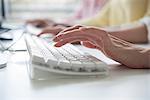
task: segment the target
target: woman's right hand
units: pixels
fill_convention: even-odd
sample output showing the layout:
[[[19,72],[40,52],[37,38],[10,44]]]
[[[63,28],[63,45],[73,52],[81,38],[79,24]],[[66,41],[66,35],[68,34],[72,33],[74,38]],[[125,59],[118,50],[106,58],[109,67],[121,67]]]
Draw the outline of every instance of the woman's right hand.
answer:
[[[71,43],[77,41],[81,41],[83,45],[89,48],[92,48],[97,49],[103,52],[106,56],[127,66],[131,68],[150,68],[149,59],[150,50],[145,49],[143,48],[137,47],[134,45],[130,43],[120,39],[111,35],[106,31],[102,29],[94,27],[89,27],[77,26],[73,26],[75,27],[71,27],[60,32],[54,39],[55,43],[56,42],[55,46],[58,47],[60,47],[68,43]]]

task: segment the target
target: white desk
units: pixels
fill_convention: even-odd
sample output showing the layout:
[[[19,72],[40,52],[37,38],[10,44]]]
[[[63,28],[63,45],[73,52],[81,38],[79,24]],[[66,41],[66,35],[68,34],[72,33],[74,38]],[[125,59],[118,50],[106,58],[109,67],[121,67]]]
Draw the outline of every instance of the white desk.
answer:
[[[113,65],[110,66],[110,72],[108,76],[106,77],[97,78],[81,79],[71,79],[49,80],[42,81],[34,80],[30,80],[27,70],[26,65],[26,60],[25,58],[27,53],[25,52],[18,52],[14,54],[13,54],[6,68],[0,70],[0,100],[149,100],[150,96],[150,70],[138,69],[140,70],[133,69],[129,69],[125,67]],[[105,59],[105,58],[99,51],[83,48],[81,49],[86,49],[87,51],[100,58],[102,58],[107,61],[107,63],[111,64],[115,63],[109,60]]]

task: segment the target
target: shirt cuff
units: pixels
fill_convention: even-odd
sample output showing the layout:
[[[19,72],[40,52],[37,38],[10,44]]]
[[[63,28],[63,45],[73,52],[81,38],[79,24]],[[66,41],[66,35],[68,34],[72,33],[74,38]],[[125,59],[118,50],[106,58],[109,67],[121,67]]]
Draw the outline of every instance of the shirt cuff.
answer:
[[[144,17],[144,18],[140,20],[140,22],[146,25],[147,30],[148,34],[148,39],[150,43],[150,17]]]

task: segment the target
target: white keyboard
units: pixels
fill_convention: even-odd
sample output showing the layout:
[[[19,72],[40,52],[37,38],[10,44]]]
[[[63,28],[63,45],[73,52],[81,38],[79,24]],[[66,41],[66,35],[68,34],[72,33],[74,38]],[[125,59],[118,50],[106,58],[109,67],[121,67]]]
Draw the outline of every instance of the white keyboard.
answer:
[[[82,75],[80,76],[98,75],[107,74],[108,72],[108,65],[106,65],[106,64],[95,57],[89,54],[83,52],[78,49],[74,46],[70,44],[67,44],[63,46],[58,48],[53,46],[53,43],[49,41],[49,42],[42,38],[40,38],[34,35],[31,35],[27,34],[26,36],[25,34],[25,39],[27,47],[30,57],[31,65],[34,64],[40,65],[39,68],[40,69],[42,70],[43,69],[56,74],[56,73],[66,75]]]

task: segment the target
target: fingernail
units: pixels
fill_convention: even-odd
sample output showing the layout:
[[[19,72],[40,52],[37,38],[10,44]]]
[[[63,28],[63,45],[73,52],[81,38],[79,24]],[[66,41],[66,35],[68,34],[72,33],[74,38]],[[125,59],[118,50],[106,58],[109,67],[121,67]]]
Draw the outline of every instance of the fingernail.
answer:
[[[61,47],[62,46],[58,43],[57,43],[53,46],[57,47]]]

